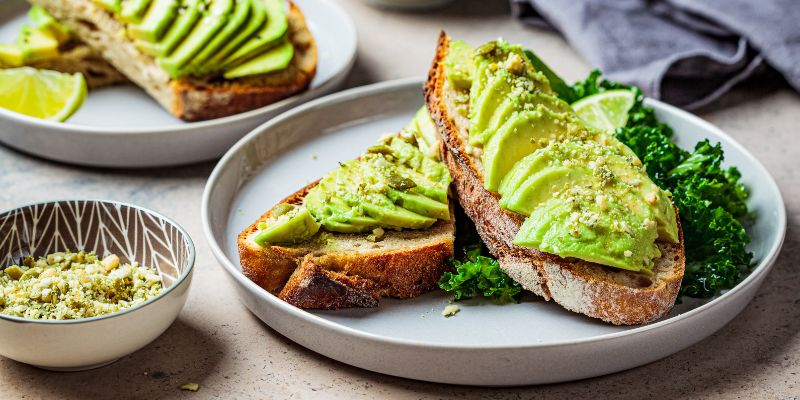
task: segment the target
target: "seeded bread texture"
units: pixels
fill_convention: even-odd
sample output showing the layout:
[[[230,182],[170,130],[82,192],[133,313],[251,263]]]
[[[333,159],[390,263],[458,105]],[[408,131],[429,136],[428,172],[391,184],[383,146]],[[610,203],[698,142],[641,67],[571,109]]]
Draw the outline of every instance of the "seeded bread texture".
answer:
[[[158,65],[153,57],[142,53],[126,35],[122,24],[112,14],[96,4],[94,0],[30,0],[31,3],[39,5],[70,29],[77,38],[91,48],[133,83],[141,87],[167,110],[178,118],[189,121],[205,120],[239,113],[261,107],[283,99],[306,89],[316,73],[317,55],[316,43],[308,28],[301,10],[291,2],[287,17],[289,25],[289,39],[295,47],[295,55],[289,67],[273,73],[230,80],[185,78],[173,79]]]
[[[679,243],[656,242],[663,255],[655,261],[653,277],[574,259],[566,259],[531,248],[514,245],[512,241],[524,220],[523,216],[503,209],[498,205],[499,195],[485,190],[479,150],[467,145],[469,120],[459,111],[455,98],[457,93],[446,80],[443,61],[449,48],[450,38],[443,32],[439,39],[437,52],[424,87],[425,98],[428,109],[435,122],[445,145],[443,156],[453,179],[457,199],[473,222],[490,251],[499,261],[501,268],[513,279],[529,290],[547,300],[552,300],[569,310],[619,325],[641,324],[653,321],[666,314],[673,306],[680,287],[685,265],[682,231],[679,226]]]
[[[287,302],[301,308],[324,309],[334,309],[350,307],[375,307],[380,297],[411,298],[436,289],[438,280],[450,268],[446,262],[453,254],[455,228],[452,210],[450,221],[439,220],[428,229],[395,231],[389,230],[377,241],[371,241],[366,234],[331,233],[322,231],[309,241],[294,245],[274,245],[262,247],[253,241],[260,222],[268,220],[274,210],[270,209],[237,237],[241,267],[245,275],[258,285]],[[281,203],[299,204],[316,182],[284,199]]]

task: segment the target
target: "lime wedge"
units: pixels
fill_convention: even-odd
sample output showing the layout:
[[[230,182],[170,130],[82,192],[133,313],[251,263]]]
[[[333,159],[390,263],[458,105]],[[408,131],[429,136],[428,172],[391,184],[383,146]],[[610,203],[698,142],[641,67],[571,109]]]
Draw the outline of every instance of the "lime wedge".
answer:
[[[591,128],[603,131],[612,131],[627,124],[628,113],[635,102],[635,93],[629,90],[618,89],[606,91],[586,97],[572,104],[572,107],[579,117]]]
[[[21,67],[9,69],[0,69],[0,85],[3,89],[0,93],[0,107],[31,116],[48,120],[63,121],[70,117],[81,105],[86,97],[87,89],[86,83],[81,73],[70,74],[47,70],[41,70],[29,67]]]

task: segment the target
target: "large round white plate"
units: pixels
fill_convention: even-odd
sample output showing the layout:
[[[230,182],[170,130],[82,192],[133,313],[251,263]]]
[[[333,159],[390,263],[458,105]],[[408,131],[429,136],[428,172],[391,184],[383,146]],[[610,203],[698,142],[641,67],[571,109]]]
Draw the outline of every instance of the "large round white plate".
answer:
[[[236,235],[273,204],[337,166],[337,162],[355,157],[374,142],[381,133],[399,131],[422,103],[421,81],[402,80],[358,88],[322,98],[288,112],[259,127],[234,146],[217,165],[206,186],[202,208],[204,228],[214,254],[229,275],[243,303],[264,322],[288,338],[325,356],[372,371],[421,380],[472,385],[514,385],[549,383],[598,376],[642,365],[675,353],[712,334],[738,314],[751,299],[769,271],[782,245],[786,223],[785,210],[778,188],[766,170],[747,151],[720,130],[697,117],[663,103],[651,101],[660,118],[674,127],[679,144],[687,148],[704,138],[722,142],[727,161],[741,168],[744,183],[753,191],[748,203],[758,220],[749,228],[753,238],[750,248],[758,263],[754,271],[737,287],[711,301],[691,301],[676,307],[665,319],[640,327],[616,327],[565,310],[555,303],[534,300],[512,305],[496,305],[482,300],[461,304],[461,312],[449,319],[440,315],[450,296],[438,291],[410,300],[382,300],[379,308],[330,311],[305,311],[286,304],[248,280],[240,271],[236,245]]]
[[[356,31],[350,18],[334,0],[294,0],[303,12],[318,45],[318,66],[317,73],[308,90],[268,106],[231,116],[206,121],[186,123],[172,116],[142,90],[132,84],[92,90],[80,110],[64,123],[52,122],[29,117],[0,108],[0,143],[40,157],[72,164],[122,168],[137,168],[185,164],[218,158],[233,144],[253,128],[293,106],[331,92],[340,87],[355,62],[357,42]],[[26,22],[27,3],[22,0],[2,0],[0,4],[0,43],[13,42],[21,25]]]

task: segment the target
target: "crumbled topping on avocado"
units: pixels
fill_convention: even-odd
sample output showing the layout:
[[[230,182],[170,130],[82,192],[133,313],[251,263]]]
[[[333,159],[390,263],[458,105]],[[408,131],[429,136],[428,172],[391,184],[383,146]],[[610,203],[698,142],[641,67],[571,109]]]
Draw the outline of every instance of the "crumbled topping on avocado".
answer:
[[[160,277],[155,269],[142,266],[135,262],[131,264],[121,262],[117,255],[109,255],[101,260],[94,253],[81,251],[76,253],[67,251],[54,253],[36,260],[31,256],[26,257],[20,265],[12,265],[0,272],[0,314],[35,319],[62,320],[86,318],[108,314],[138,305],[159,295],[163,289]]]

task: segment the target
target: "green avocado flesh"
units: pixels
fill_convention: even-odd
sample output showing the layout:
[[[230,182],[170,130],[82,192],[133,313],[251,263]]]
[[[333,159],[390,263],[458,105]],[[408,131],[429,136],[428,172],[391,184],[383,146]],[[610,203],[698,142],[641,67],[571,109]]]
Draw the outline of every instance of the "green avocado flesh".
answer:
[[[281,0],[93,0],[125,24],[127,34],[140,51],[155,58],[158,64],[173,78],[193,77],[206,78],[218,77],[228,79],[267,74],[282,70],[289,66],[294,57],[294,47],[288,39],[288,22],[285,2]]]
[[[264,223],[263,227],[254,238],[255,242],[262,246],[272,243],[295,243],[304,241],[316,234],[320,230],[320,225],[311,215],[305,207],[283,203],[275,207],[268,221]]]
[[[661,239],[676,243],[678,239],[676,216],[668,195],[654,184],[633,152],[612,136],[586,127],[569,105],[553,92],[546,74],[536,68],[520,47],[498,40],[483,45],[472,51],[465,50],[463,42],[455,42],[445,61],[446,73],[453,87],[469,95],[469,145],[480,149],[485,188],[500,195],[500,207],[527,216],[514,240],[515,244],[534,248],[563,257],[571,257],[622,269],[651,274],[655,259],[661,255],[654,241]]]
[[[70,39],[70,31],[62,25],[39,6],[32,6],[27,15],[34,25],[22,25],[18,33],[17,39],[12,43],[6,43],[0,44],[0,68],[19,67],[28,64],[59,57],[59,47]]]
[[[449,220],[450,214],[447,193],[451,178],[444,164],[425,155],[419,147],[420,141],[412,132],[405,132],[400,134],[387,136],[357,159],[344,162],[320,180],[306,195],[301,206],[292,206],[295,214],[291,214],[292,218],[280,217],[266,223],[254,237],[258,244],[295,242],[311,239],[316,233],[309,220],[313,220],[321,229],[331,232],[354,233],[372,232],[371,238],[378,240],[382,233],[378,229],[427,229],[438,220]]]

